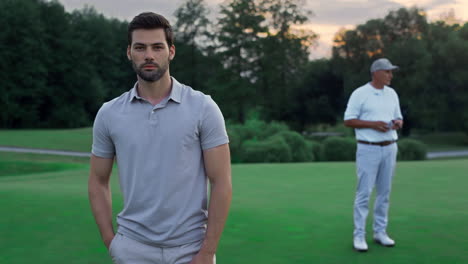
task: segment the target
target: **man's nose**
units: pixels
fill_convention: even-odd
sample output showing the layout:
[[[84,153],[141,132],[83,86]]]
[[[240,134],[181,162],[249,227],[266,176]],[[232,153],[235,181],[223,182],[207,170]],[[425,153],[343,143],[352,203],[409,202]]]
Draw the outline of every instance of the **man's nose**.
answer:
[[[144,56],[144,59],[147,60],[152,60],[150,61],[154,60],[154,54],[150,48],[146,49]]]

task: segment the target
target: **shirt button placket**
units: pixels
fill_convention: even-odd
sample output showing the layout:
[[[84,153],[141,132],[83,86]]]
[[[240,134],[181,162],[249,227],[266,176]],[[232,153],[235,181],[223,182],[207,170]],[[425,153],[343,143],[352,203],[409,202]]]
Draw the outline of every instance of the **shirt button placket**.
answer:
[[[156,125],[157,123],[157,114],[156,109],[152,109],[150,115],[150,122],[152,125]]]

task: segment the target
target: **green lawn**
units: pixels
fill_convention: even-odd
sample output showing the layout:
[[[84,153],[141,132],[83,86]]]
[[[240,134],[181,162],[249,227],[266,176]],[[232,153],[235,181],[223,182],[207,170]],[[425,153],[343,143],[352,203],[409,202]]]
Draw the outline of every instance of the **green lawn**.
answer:
[[[0,130],[0,146],[12,146],[34,148],[38,148],[66,150],[89,152],[91,150],[92,138],[92,128],[81,128],[78,129],[44,130]],[[410,137],[423,141],[428,147],[428,151],[439,151],[462,150],[468,149],[468,135],[461,132],[443,132],[439,133],[433,133],[418,135]]]
[[[468,159],[413,162],[399,162],[392,195],[389,232],[397,241],[396,248],[381,248],[370,241],[371,233],[368,234],[370,250],[365,254],[352,251],[352,207],[355,184],[354,163],[263,164],[233,165],[234,196],[229,218],[217,253],[218,264],[254,263],[259,264],[357,263],[412,263],[468,263],[468,198],[466,189],[468,185]],[[78,263],[100,264],[111,263],[101,242],[88,204],[86,187],[88,167],[85,159],[58,158],[60,161],[45,160],[39,156],[20,154],[2,154],[0,160],[12,162],[19,161],[25,166],[44,166],[49,163],[73,164],[74,168],[65,165],[67,170],[33,173],[25,169],[24,175],[0,176],[0,201],[2,212],[0,219],[0,263],[16,264],[23,263],[71,264]],[[122,203],[115,174],[113,176],[113,197],[115,214],[121,208]],[[368,231],[372,224],[368,220]]]
[[[33,148],[39,148],[63,150],[67,150],[89,152],[91,151],[92,139],[92,128],[80,128],[78,129],[44,130],[0,130],[0,145]]]

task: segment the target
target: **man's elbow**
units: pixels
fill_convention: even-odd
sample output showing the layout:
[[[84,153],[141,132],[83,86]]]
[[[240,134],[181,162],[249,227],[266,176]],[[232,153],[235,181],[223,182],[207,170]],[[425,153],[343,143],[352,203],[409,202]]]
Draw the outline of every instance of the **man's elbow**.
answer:
[[[348,127],[352,127],[352,120],[345,120],[344,123],[345,126]]]
[[[224,195],[225,199],[230,202],[232,199],[232,194],[233,190],[232,188],[232,184],[229,180],[229,182],[224,183],[221,191]]]
[[[232,195],[232,182],[230,178],[231,177],[223,177],[219,179],[218,179],[215,181],[211,181],[210,183],[214,189],[218,190],[223,193],[230,196]]]
[[[91,174],[88,180],[88,195],[91,196],[96,193],[99,192],[100,186],[99,181],[96,180],[96,177],[93,177]]]
[[[98,176],[96,173],[91,172],[89,176],[88,183],[88,193],[92,193],[101,192],[101,191],[109,188],[109,178],[107,177]]]

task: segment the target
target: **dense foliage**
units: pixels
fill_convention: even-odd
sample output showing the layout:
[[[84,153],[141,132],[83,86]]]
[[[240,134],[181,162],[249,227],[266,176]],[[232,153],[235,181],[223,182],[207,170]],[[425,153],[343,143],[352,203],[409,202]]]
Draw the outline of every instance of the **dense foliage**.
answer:
[[[398,160],[425,160],[427,155],[427,147],[421,142],[417,140],[411,139],[403,139],[399,141],[398,146]]]
[[[348,97],[351,91],[369,80],[369,64],[376,58],[387,57],[402,68],[396,74],[392,85],[399,94],[405,118],[404,135],[409,135],[411,127],[433,131],[456,130],[468,130],[468,69],[465,64],[468,59],[468,25],[450,24],[439,21],[429,23],[423,11],[417,8],[394,10],[382,19],[373,19],[351,30],[341,30],[336,35],[332,58],[310,61],[309,56],[317,37],[315,33],[300,26],[307,22],[312,13],[303,9],[304,0],[232,0],[223,2],[217,22],[207,19],[209,13],[203,0],[186,0],[175,13],[175,22],[177,55],[171,66],[171,74],[180,81],[213,96],[221,108],[227,120],[237,123],[244,123],[253,115],[268,122],[276,120],[285,123],[294,130],[301,132],[318,124],[334,125],[341,122]],[[34,0],[1,0],[0,5],[0,21],[3,27],[0,33],[0,105],[0,128],[64,128],[90,126],[98,109],[104,102],[131,88],[135,81],[135,76],[125,55],[127,22],[107,18],[90,8],[67,13],[58,1]]]
[[[231,159],[233,163],[260,163],[283,162],[301,162],[324,161],[354,161],[356,156],[356,140],[352,137],[346,136],[342,137],[336,136],[327,137],[319,141],[308,140],[302,135],[289,129],[285,124],[276,122],[267,123],[263,121],[252,119],[248,119],[245,124],[228,124],[228,133],[230,141]],[[398,160],[422,160],[426,159],[427,149],[426,145],[418,140],[405,138],[398,141]]]

